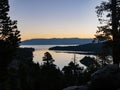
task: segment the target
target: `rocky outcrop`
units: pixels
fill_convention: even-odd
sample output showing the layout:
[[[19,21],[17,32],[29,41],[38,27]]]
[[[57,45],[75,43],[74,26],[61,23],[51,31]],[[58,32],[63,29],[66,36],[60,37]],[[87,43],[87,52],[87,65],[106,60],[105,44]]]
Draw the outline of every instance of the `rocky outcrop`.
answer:
[[[120,86],[120,67],[119,69],[118,65],[109,65],[97,71],[91,75],[91,80],[84,86],[74,86],[63,89],[64,90],[119,90]]]
[[[90,86],[91,90],[105,90],[103,89],[110,90],[117,90],[120,86],[120,67],[119,69],[118,65],[109,65],[105,67],[104,68],[99,70],[92,74],[91,79],[91,88]]]

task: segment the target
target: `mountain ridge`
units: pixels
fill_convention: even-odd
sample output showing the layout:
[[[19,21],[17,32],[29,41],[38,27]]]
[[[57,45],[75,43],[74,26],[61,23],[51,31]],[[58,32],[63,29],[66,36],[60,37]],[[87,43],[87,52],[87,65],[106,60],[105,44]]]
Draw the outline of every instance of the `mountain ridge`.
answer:
[[[92,42],[93,39],[89,38],[37,38],[35,39],[31,39],[22,41],[21,44],[22,45],[64,45],[77,44],[86,44]]]

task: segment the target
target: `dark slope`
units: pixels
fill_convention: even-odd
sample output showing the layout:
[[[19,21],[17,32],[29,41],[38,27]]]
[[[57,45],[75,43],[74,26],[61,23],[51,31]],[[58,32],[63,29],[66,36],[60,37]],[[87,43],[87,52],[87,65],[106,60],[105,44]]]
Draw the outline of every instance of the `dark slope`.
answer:
[[[92,52],[97,53],[102,51],[102,45],[104,44],[100,43],[99,44],[97,43],[89,43],[87,44],[75,46],[58,46],[49,48],[49,50],[60,50],[64,51],[62,50],[69,51],[83,51],[90,52],[88,51]]]

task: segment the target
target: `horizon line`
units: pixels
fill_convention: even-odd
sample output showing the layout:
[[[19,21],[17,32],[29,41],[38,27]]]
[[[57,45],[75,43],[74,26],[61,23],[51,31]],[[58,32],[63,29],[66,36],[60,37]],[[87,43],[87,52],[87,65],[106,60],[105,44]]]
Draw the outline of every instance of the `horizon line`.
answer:
[[[91,38],[86,38],[74,37],[68,37],[70,38],[66,37],[60,38],[62,37],[58,38],[52,37],[54,38],[34,38],[22,40],[21,41],[29,40],[36,39],[94,39],[90,37]]]

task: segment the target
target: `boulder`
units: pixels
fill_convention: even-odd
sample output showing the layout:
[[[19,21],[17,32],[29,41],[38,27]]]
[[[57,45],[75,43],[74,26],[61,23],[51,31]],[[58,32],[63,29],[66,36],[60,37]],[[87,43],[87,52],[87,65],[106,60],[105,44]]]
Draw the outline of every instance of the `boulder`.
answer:
[[[120,88],[120,67],[119,69],[118,65],[109,65],[97,71],[91,75],[91,85],[90,86],[91,90],[105,90],[103,89],[110,90],[118,90],[116,89]]]
[[[86,85],[82,86],[73,86],[63,89],[64,90],[120,90],[120,69],[118,65],[109,65],[107,66],[103,68],[102,68],[91,75],[91,79],[89,82],[88,81]]]

